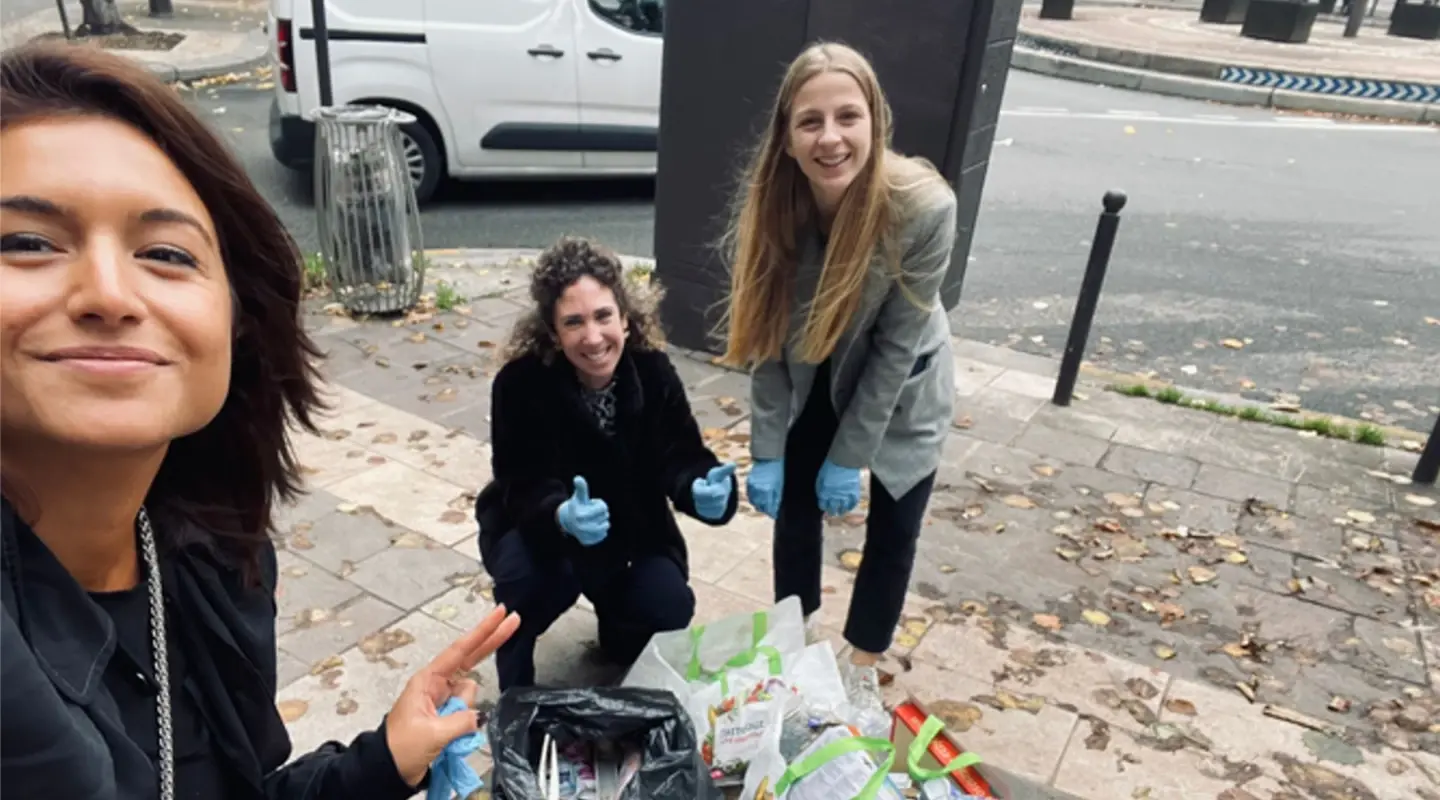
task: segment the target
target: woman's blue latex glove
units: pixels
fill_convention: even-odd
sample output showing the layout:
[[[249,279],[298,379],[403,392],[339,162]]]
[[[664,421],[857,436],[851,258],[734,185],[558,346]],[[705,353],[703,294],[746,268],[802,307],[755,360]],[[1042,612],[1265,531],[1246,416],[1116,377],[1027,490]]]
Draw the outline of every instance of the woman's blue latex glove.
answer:
[[[783,480],[784,476],[783,459],[755,461],[748,475],[746,491],[749,501],[755,508],[773,519],[777,517],[783,489]]]
[[[587,547],[596,545],[607,537],[610,523],[608,506],[603,500],[590,498],[587,480],[581,476],[576,476],[573,483],[574,489],[572,496],[561,504],[557,512],[557,520],[562,529]]]
[[[819,471],[816,481],[816,493],[820,509],[831,516],[842,516],[858,506],[861,496],[860,470],[839,466],[827,459]]]
[[[455,798],[467,798],[484,786],[474,769],[464,759],[476,751],[484,744],[485,734],[479,730],[452,740],[431,765],[430,781],[425,800],[451,800]],[[437,712],[441,716],[457,713],[476,713],[459,697],[452,697]]]
[[[692,497],[697,515],[704,519],[713,521],[721,518],[725,513],[732,489],[732,479],[737,467],[734,463],[727,463],[710,469],[705,477],[692,481]]]

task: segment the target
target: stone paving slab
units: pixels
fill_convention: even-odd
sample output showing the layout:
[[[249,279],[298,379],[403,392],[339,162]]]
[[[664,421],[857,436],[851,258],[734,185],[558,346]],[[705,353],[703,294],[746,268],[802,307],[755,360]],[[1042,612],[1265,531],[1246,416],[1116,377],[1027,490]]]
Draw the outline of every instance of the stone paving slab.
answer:
[[[1239,26],[1201,23],[1197,11],[1165,8],[1077,6],[1072,20],[1039,20],[1037,8],[1024,9],[1020,24],[1020,33],[1095,47],[1111,48],[1162,58],[1187,59],[1248,68],[1392,81],[1440,84],[1440,42],[1386,36],[1383,31],[1368,27],[1357,38],[1345,39],[1342,26],[1316,23],[1306,44],[1279,44],[1239,36]],[[1147,67],[1168,72],[1152,58]]]
[[[1440,603],[1440,491],[1407,485],[1415,454],[1327,440],[1111,393],[1085,380],[1072,408],[1057,408],[1044,400],[1054,363],[971,342],[956,342],[957,415],[927,519],[904,618],[884,663],[892,702],[913,694],[930,706],[962,743],[1001,771],[1011,797],[1289,799],[1440,797],[1440,646],[1435,619]],[[490,581],[478,563],[472,515],[473,494],[490,478],[486,395],[505,329],[493,321],[521,307],[517,271],[489,264],[436,272],[469,299],[451,313],[421,312],[400,321],[359,321],[317,311],[306,324],[336,357],[322,434],[294,439],[313,492],[283,513],[280,593],[281,707],[300,751],[375,724],[412,670],[491,608]],[[725,532],[684,523],[696,565],[697,623],[754,610],[771,602],[769,521],[746,505]],[[747,468],[748,428],[745,376],[715,368],[706,355],[673,353],[712,448]],[[582,602],[541,640],[538,657],[541,681],[592,686],[617,677],[594,658],[595,616]],[[862,543],[861,514],[829,522],[821,627],[837,643]],[[493,667],[486,663],[476,673],[487,701],[496,697]]]

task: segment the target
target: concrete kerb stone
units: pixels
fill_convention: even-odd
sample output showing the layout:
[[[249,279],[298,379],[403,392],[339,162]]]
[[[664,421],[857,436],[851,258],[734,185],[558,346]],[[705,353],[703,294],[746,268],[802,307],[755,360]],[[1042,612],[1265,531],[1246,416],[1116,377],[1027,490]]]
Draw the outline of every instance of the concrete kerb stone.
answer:
[[[1284,110],[1338,113],[1410,122],[1440,122],[1440,104],[1367,99],[1239,85],[1158,68],[1184,59],[1169,59],[1159,62],[1147,60],[1137,53],[1131,61],[1151,64],[1153,68],[1144,68],[1058,53],[1017,45],[1012,52],[1012,66],[1023,71],[1116,87],[1233,105],[1271,107]],[[1116,50],[1112,48],[1092,48],[1095,52]]]

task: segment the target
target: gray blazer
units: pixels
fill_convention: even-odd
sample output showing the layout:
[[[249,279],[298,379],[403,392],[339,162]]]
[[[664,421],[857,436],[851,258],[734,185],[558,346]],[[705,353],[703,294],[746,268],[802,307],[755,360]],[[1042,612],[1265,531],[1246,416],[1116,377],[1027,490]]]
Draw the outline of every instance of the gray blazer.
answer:
[[[841,467],[868,468],[890,494],[898,499],[937,468],[954,413],[954,369],[949,322],[939,294],[956,238],[957,214],[954,193],[946,193],[946,200],[916,214],[901,231],[902,275],[909,292],[901,289],[892,271],[877,253],[855,319],[831,355],[830,394],[840,425],[827,455]],[[804,308],[814,294],[824,259],[824,247],[818,232],[806,237],[799,262],[790,337],[783,359],[763,362],[752,370],[751,455],[755,460],[783,458],[787,433],[807,400],[818,366],[794,361],[790,356],[804,323]]]

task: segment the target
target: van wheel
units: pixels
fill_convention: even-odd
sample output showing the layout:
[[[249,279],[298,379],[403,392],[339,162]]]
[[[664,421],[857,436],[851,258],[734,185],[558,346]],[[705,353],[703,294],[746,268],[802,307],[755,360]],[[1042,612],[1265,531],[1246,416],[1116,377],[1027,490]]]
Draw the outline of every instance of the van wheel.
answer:
[[[401,143],[403,156],[414,187],[417,204],[423,204],[429,201],[437,189],[442,178],[444,169],[443,158],[433,135],[424,125],[418,123],[401,126]]]

